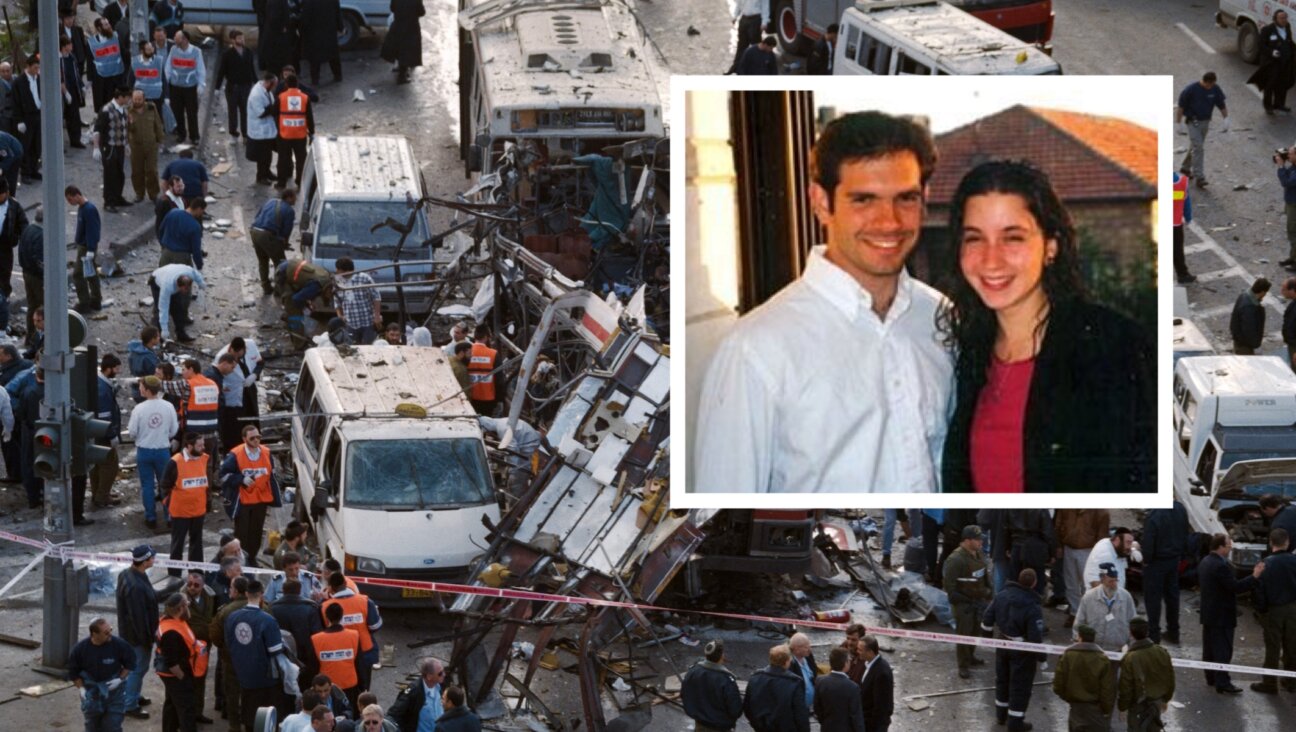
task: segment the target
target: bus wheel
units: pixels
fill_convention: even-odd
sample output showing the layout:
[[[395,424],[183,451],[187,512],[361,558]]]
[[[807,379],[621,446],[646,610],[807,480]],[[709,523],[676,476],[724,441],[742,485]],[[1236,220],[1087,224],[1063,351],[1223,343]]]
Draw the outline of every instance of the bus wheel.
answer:
[[[795,0],[778,0],[772,16],[776,35],[781,49],[784,53],[800,56],[807,56],[811,49],[811,43],[801,32],[801,25],[798,21],[795,5]]]

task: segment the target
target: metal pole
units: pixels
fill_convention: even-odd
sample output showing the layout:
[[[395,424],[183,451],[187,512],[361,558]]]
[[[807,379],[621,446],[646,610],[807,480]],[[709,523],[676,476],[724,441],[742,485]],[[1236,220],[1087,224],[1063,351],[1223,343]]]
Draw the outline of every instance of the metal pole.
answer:
[[[150,0],[130,0],[130,43],[127,55],[135,55],[139,41],[149,39],[148,28],[148,21],[149,9],[151,4]]]
[[[46,277],[44,354],[38,359],[44,375],[44,398],[41,408],[42,418],[60,421],[59,440],[61,474],[59,478],[45,481],[45,505],[44,530],[48,542],[56,544],[72,540],[72,509],[68,478],[70,451],[70,371],[73,360],[69,347],[67,305],[67,267],[64,188],[63,113],[60,83],[59,26],[57,2],[39,2],[39,46],[42,51],[40,81],[43,167],[44,253]],[[74,639],[74,607],[69,601],[71,564],[65,565],[56,558],[47,557],[44,563],[44,582],[42,664],[50,668],[64,668]]]

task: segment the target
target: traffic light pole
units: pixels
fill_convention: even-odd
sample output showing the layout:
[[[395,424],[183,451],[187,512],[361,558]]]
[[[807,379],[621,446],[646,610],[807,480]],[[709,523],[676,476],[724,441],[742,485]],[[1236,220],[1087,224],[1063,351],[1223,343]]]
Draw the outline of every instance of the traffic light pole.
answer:
[[[69,481],[71,404],[70,399],[70,372],[75,359],[69,348],[67,305],[67,267],[64,188],[63,115],[60,81],[58,2],[38,2],[41,57],[41,77],[40,82],[42,138],[45,271],[51,274],[45,281],[45,318],[44,353],[37,364],[43,369],[44,389],[41,418],[59,423],[59,476],[44,481],[45,512],[43,529],[47,540],[55,545],[72,540],[73,521]],[[79,591],[73,585],[72,565],[48,556],[44,562],[44,582],[42,663],[46,668],[64,669],[77,632],[78,605],[74,600]]]

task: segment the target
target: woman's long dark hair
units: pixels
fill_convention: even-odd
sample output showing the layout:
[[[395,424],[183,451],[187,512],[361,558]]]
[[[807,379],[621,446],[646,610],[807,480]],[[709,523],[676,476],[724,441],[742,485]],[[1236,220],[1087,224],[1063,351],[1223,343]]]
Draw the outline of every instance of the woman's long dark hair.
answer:
[[[1045,172],[1028,162],[1002,160],[981,163],[963,177],[952,201],[949,227],[954,245],[944,287],[950,302],[937,313],[937,327],[942,334],[946,345],[956,351],[960,380],[969,379],[980,385],[991,360],[998,329],[996,315],[984,304],[963,273],[960,265],[965,205],[972,196],[994,193],[1014,194],[1022,198],[1046,239],[1057,240],[1057,252],[1051,263],[1043,267],[1042,286],[1051,306],[1070,300],[1084,300],[1084,287],[1080,275],[1076,231],[1070,215],[1062,203]],[[1038,326],[1043,329],[1048,318]]]

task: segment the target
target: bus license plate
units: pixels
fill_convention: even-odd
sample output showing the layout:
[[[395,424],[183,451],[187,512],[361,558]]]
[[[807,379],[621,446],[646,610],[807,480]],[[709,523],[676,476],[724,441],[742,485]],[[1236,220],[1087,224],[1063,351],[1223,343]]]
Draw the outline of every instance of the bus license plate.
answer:
[[[408,588],[402,588],[402,598],[431,598],[435,595],[434,591],[428,590]]]

